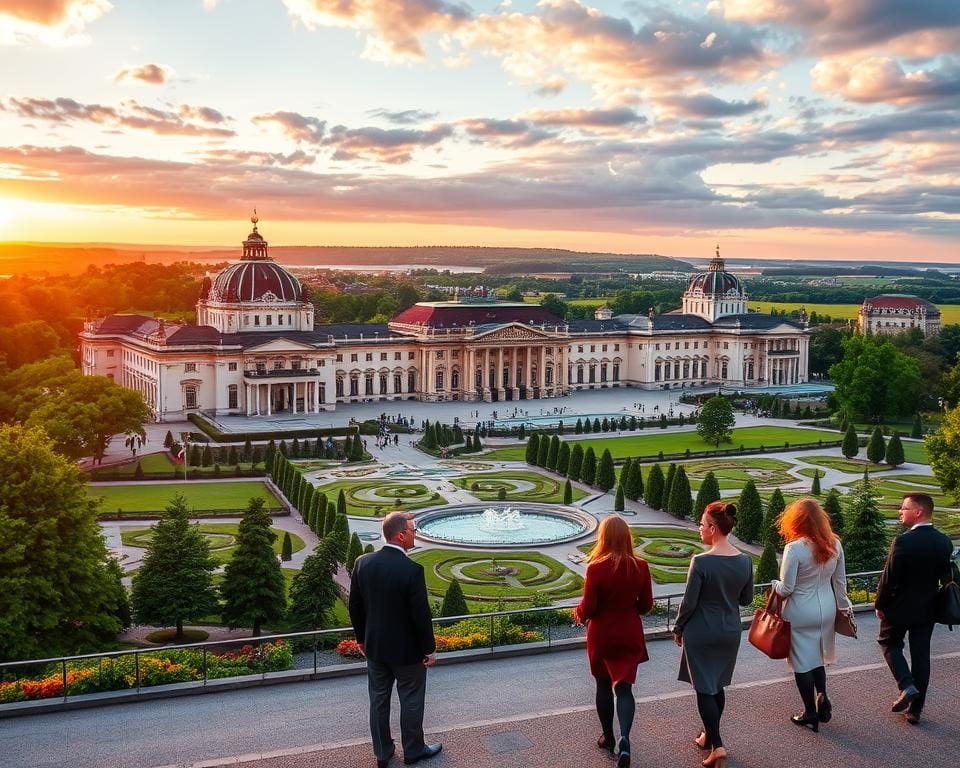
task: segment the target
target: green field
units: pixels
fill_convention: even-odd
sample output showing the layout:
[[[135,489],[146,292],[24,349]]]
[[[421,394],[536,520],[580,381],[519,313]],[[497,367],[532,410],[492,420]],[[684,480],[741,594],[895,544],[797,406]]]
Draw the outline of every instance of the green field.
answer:
[[[857,319],[860,304],[830,304],[752,301],[748,305],[751,310],[757,310],[768,314],[771,308],[775,308],[779,311],[792,311],[804,306],[808,312],[815,311],[819,314],[826,314],[835,319]],[[937,305],[941,313],[941,320],[943,324],[960,323],[960,305],[951,305],[943,304]]]
[[[592,446],[599,459],[604,449],[609,449],[615,461],[630,456],[655,457],[661,450],[664,454],[681,453],[688,449],[694,454],[716,450],[714,445],[706,443],[695,431],[685,432],[674,432],[664,431],[656,434],[636,435],[571,441],[580,443],[585,449]],[[838,440],[837,432],[787,427],[762,426],[734,429],[732,443],[721,443],[720,450],[766,447],[781,447],[787,442],[794,444]],[[518,444],[483,454],[483,460],[516,461],[525,461],[526,444]]]
[[[93,499],[102,499],[100,514],[128,513],[132,514],[161,513],[176,494],[181,494],[185,497],[188,508],[201,513],[205,511],[221,512],[235,510],[239,512],[246,508],[250,498],[258,496],[265,498],[267,510],[283,510],[281,502],[263,481],[245,481],[216,483],[192,482],[135,483],[109,486],[101,485],[88,485],[88,495]]]
[[[199,524],[199,529],[209,543],[211,558],[221,565],[226,564],[231,558],[236,548],[236,540],[239,524]],[[153,528],[136,528],[121,531],[121,540],[124,546],[145,548],[153,537]],[[276,535],[273,545],[274,552],[279,555],[281,551],[284,532],[276,528],[270,528]],[[295,534],[291,533],[292,552],[297,552],[303,549],[305,545],[302,539]]]

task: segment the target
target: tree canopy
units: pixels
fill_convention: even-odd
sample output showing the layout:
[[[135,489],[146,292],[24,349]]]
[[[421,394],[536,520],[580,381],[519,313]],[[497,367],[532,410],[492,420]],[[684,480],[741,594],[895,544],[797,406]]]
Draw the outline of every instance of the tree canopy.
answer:
[[[878,423],[911,413],[915,410],[921,386],[920,367],[916,360],[898,349],[890,340],[877,336],[854,335],[843,341],[843,358],[829,368],[829,374],[836,386],[834,398],[844,411],[857,420]]]
[[[925,441],[926,448],[934,475],[944,491],[952,495],[960,503],[960,408],[951,408],[946,411],[940,426],[936,431],[928,435]]]
[[[304,560],[302,568],[293,578],[290,591],[289,621],[291,628],[296,631],[303,631],[327,627],[333,623],[333,611],[337,601],[340,597],[340,592],[334,578],[338,567],[336,555],[336,542],[328,537],[320,540],[313,553]]]
[[[720,442],[730,442],[732,438],[732,432],[735,422],[735,418],[731,404],[727,399],[718,394],[708,399],[701,409],[697,421],[697,433],[707,442],[719,446]]]

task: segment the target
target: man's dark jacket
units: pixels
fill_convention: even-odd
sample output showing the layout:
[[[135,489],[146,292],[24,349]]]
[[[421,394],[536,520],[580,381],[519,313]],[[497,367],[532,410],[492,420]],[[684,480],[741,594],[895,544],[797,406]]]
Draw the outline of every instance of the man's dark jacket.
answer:
[[[950,559],[953,547],[950,539],[931,525],[922,525],[898,535],[893,543],[878,584],[875,608],[883,613],[887,623],[907,626],[934,623],[934,603],[940,584],[950,580]]]
[[[349,602],[349,612],[357,640],[365,645],[366,656],[375,661],[390,664],[404,665],[417,663],[435,651],[435,642],[428,601],[423,567],[395,547],[385,546],[377,552],[365,555],[356,560],[352,574]]]

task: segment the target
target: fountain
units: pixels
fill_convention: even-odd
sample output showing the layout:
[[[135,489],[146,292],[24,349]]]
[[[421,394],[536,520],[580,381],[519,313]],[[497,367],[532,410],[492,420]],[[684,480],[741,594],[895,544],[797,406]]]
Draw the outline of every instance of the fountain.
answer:
[[[492,507],[480,504],[453,505],[426,511],[417,515],[417,537],[431,542],[487,548],[515,548],[554,544],[578,539],[594,531],[598,525],[595,518],[577,507],[514,501],[509,507]]]

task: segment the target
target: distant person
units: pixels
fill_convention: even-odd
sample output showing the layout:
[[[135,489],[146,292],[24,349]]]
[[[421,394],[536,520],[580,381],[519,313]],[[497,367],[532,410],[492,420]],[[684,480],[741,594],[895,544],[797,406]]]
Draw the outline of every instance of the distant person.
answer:
[[[614,754],[615,739],[613,731],[614,695],[620,731],[617,766],[623,768],[630,765],[630,733],[634,717],[635,702],[631,686],[635,683],[638,664],[648,660],[643,628],[640,616],[649,612],[653,604],[652,586],[648,564],[634,553],[632,536],[626,521],[615,515],[604,519],[599,527],[598,539],[589,555],[583,597],[574,611],[574,618],[578,624],[588,622],[587,649],[591,673],[596,679],[596,707],[602,730],[597,745]]]
[[[930,642],[934,624],[934,601],[940,585],[951,580],[950,560],[953,547],[950,539],[932,526],[934,505],[931,496],[921,493],[912,493],[903,497],[899,512],[900,521],[908,529],[895,538],[885,563],[878,585],[875,607],[880,623],[878,642],[883,648],[883,655],[900,689],[900,695],[892,705],[892,712],[904,712],[907,722],[918,725],[925,701],[930,675]],[[905,637],[909,637],[911,663],[907,664],[903,651]]]
[[[425,744],[423,730],[426,670],[436,662],[435,643],[423,567],[405,554],[415,543],[415,523],[409,512],[391,512],[383,519],[382,530],[385,544],[379,551],[358,558],[353,568],[349,601],[349,612],[360,649],[367,659],[371,735],[378,768],[385,768],[396,751],[390,731],[390,702],[395,681],[400,702],[400,730],[405,764],[412,764],[435,756],[442,750],[442,744]]]
[[[692,684],[696,692],[697,706],[704,728],[695,740],[697,746],[711,751],[701,763],[708,768],[725,768],[727,755],[720,733],[720,722],[725,704],[725,687],[731,683],[739,649],[742,627],[739,606],[750,605],[753,597],[753,564],[751,558],[729,543],[728,535],[735,525],[737,509],[733,504],[717,501],[707,505],[701,518],[700,539],[710,549],[691,558],[687,582],[673,631],[676,644],[682,648],[679,680]]]
[[[851,610],[852,606],[847,596],[844,555],[841,543],[832,529],[827,515],[817,502],[811,499],[800,499],[789,505],[781,516],[779,527],[786,544],[781,564],[780,579],[772,582],[773,589],[786,600],[783,611],[784,618],[791,622],[791,644],[788,665],[793,672],[804,708],[802,713],[791,717],[792,723],[818,731],[820,722],[830,722],[833,707],[827,695],[825,665],[835,662],[835,619],[837,610]]]

